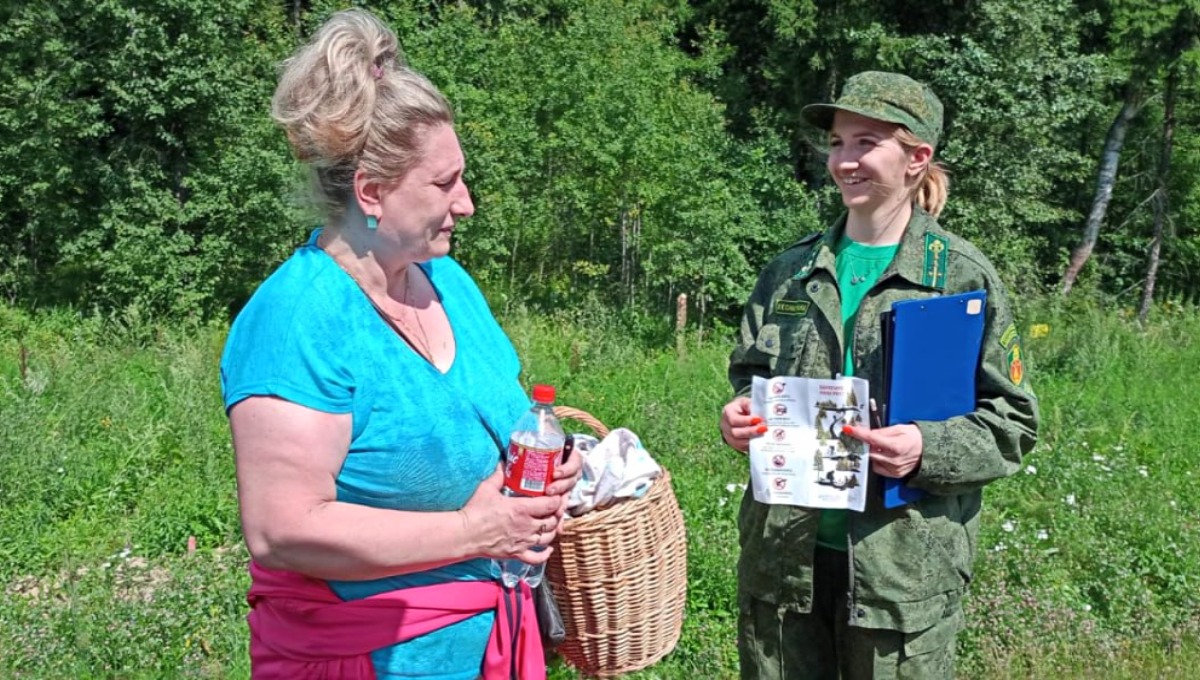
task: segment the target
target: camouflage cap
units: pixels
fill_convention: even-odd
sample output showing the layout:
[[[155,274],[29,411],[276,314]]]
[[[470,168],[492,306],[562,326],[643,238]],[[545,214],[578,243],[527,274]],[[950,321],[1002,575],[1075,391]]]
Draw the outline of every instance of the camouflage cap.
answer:
[[[836,110],[844,110],[877,120],[904,125],[919,138],[936,147],[942,131],[943,117],[943,105],[934,93],[926,86],[902,74],[876,71],[869,71],[854,75],[846,81],[840,97],[832,104],[814,104],[804,107],[800,113],[808,122],[824,130],[831,129]]]

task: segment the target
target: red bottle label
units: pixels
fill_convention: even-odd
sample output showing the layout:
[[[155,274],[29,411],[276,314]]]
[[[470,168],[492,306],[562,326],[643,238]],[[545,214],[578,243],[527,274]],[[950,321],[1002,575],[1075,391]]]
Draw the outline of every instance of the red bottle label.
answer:
[[[545,496],[547,486],[552,482],[554,469],[562,453],[562,449],[541,449],[522,446],[516,443],[510,443],[505,467],[505,484],[511,491],[524,496]]]

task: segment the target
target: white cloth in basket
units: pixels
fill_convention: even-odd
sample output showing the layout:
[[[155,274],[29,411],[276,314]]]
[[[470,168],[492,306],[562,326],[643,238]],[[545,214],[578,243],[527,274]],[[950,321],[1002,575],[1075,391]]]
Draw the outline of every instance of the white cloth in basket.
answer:
[[[573,455],[583,455],[583,466],[581,478],[570,494],[568,512],[573,516],[578,516],[598,507],[603,507],[619,499],[642,497],[650,487],[654,480],[662,476],[662,469],[644,448],[636,434],[626,428],[616,428],[599,442],[592,436],[581,434],[573,435],[575,443]]]

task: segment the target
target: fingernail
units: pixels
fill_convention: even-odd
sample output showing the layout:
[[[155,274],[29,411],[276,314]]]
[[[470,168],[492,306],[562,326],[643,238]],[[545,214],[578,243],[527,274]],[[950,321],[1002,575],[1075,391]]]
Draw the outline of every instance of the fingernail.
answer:
[[[763,422],[761,417],[756,416],[751,418],[750,424],[753,425],[758,425]]]
[[[852,436],[855,434],[854,428],[848,425],[844,425],[842,431],[845,433]]]
[[[756,432],[759,434],[763,434],[767,432],[769,428],[765,425],[761,425],[756,428]]]

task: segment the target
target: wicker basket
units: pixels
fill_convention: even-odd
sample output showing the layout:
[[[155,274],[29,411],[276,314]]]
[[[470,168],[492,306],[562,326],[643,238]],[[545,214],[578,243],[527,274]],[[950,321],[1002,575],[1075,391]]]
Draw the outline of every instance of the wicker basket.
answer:
[[[611,677],[645,668],[661,659],[674,648],[680,636],[686,596],[686,538],[684,522],[666,470],[642,498],[623,501],[566,521],[554,544],[555,550],[547,565],[547,578],[563,615],[567,638],[554,650],[586,675]],[[562,406],[554,408],[560,418],[577,420],[591,427],[602,438],[609,430],[588,413]]]

